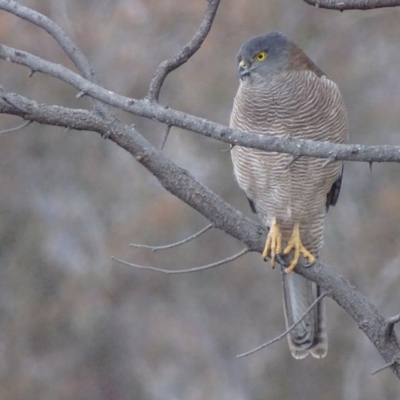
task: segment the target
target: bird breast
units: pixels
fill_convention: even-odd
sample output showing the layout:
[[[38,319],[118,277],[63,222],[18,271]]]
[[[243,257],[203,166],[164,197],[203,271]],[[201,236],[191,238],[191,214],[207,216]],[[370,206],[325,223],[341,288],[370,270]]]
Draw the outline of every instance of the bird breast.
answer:
[[[319,77],[311,71],[292,71],[288,73],[283,73],[262,84],[253,85],[246,81],[242,82],[236,95],[231,116],[231,127],[245,131],[284,137],[291,137],[340,143],[347,141],[347,115],[336,84],[324,76]],[[341,162],[335,162],[325,165],[325,160],[309,157],[301,157],[294,162],[291,155],[236,146],[231,151],[235,175],[240,186],[253,201],[260,216],[264,223],[268,223],[274,216],[289,223],[323,217],[325,213],[327,193],[341,172]]]

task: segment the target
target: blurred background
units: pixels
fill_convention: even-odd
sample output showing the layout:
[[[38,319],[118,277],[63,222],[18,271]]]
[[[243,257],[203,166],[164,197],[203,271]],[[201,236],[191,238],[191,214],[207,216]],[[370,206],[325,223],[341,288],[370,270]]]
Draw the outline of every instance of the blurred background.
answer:
[[[95,134],[33,124],[21,131],[0,134],[0,392],[1,400],[59,399],[90,400],[176,400],[365,399],[399,399],[400,386],[389,369],[371,378],[370,373],[385,363],[351,318],[331,300],[326,300],[330,351],[325,359],[297,361],[291,356],[285,339],[243,360],[234,357],[278,335],[285,329],[279,271],[262,262],[259,254],[249,254],[228,265],[195,274],[168,276],[118,265],[110,259],[114,256],[141,264],[174,269],[198,266],[224,258],[241,250],[243,245],[221,232],[211,231],[185,246],[157,253],[128,247],[130,243],[165,244],[185,238],[207,225],[208,221],[168,193],[129,154]],[[222,1],[214,26],[200,51],[185,65],[167,78],[160,101],[186,112],[227,124],[238,81],[234,59],[239,46],[250,37],[271,30],[281,30],[295,40],[323,71],[338,83],[349,111],[350,142],[366,144],[400,144],[400,51],[400,9],[338,12],[312,8],[299,0],[251,0],[234,2]],[[143,98],[157,64],[179,51],[197,29],[207,1],[165,0],[32,0],[22,2],[57,21],[89,58],[105,87],[128,97]],[[327,218],[323,259],[343,273],[386,317],[400,312],[400,166],[393,164],[372,165],[347,162],[339,205],[331,209]],[[251,216],[246,199],[234,179],[227,145],[173,127],[163,153],[237,208]],[[36,73],[28,79],[29,70],[0,60],[1,83],[5,88],[43,102],[80,108],[91,107],[88,99],[75,99],[76,91],[54,79]],[[53,39],[38,28],[0,10],[0,42],[74,68]],[[126,123],[132,123],[155,145],[160,147],[165,126],[123,113],[117,113]],[[0,115],[0,130],[20,125],[20,119]]]

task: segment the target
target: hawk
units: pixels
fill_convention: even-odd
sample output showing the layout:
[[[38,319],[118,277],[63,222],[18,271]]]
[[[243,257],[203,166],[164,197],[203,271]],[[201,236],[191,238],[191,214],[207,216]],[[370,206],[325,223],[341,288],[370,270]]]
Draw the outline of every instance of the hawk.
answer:
[[[246,193],[252,210],[257,213],[262,222],[269,230],[262,259],[270,258],[273,267],[279,254],[288,255],[291,261],[282,274],[286,325],[290,326],[301,318],[320,293],[320,288],[300,275],[291,273],[302,255],[312,265],[315,261],[323,244],[323,233],[325,217],[329,207],[336,204],[340,191],[343,169],[342,162],[302,156],[298,158],[288,154],[269,152],[234,145],[231,152],[235,175],[239,185]],[[240,85],[235,98],[230,123],[231,127],[239,130],[287,138],[289,137],[339,143],[345,143],[348,139],[347,113],[337,85],[324,74],[299,47],[280,32],[272,32],[249,40],[242,45],[237,56]],[[310,354],[317,358],[327,355],[327,335],[325,331],[325,317],[323,305],[319,303],[288,335],[289,345],[292,355],[300,360]]]

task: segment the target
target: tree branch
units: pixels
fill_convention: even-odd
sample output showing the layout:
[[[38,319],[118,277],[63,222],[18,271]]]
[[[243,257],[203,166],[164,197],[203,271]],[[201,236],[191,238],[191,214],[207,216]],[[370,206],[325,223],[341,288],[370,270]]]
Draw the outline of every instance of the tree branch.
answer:
[[[209,230],[213,228],[213,227],[212,223],[206,226],[206,227],[186,238],[177,242],[165,245],[153,246],[155,245],[134,244],[135,243],[130,244],[130,247],[138,248],[142,248],[151,250],[153,252],[174,248],[180,246],[189,242],[197,238]]]
[[[400,348],[397,336],[394,332],[390,336],[386,335],[385,329],[387,322],[374,306],[359,292],[354,287],[348,280],[333,269],[321,261],[317,261],[317,263],[310,267],[306,267],[302,265],[296,266],[296,272],[313,281],[317,284],[333,299],[357,322],[359,327],[370,340],[387,363],[392,363],[394,356],[400,353]],[[400,380],[400,364],[392,364],[391,369]]]
[[[160,91],[165,79],[169,73],[176,69],[188,61],[200,48],[210,30],[219,6],[220,0],[208,0],[208,5],[204,16],[200,26],[193,37],[186,46],[183,47],[179,53],[170,59],[163,61],[159,66],[150,84],[148,93],[146,97],[151,101],[158,101]]]
[[[0,131],[0,134],[3,134],[12,132],[16,131],[21,130],[31,124],[32,124],[33,121],[29,121],[29,120],[16,127],[11,128],[3,130]]]
[[[214,268],[231,262],[241,257],[250,251],[248,248],[244,248],[244,249],[234,255],[210,264],[204,265],[198,267],[194,267],[186,269],[173,270],[169,269],[157,268],[158,267],[140,265],[132,263],[119,259],[113,256],[112,259],[122,265],[123,265],[139,269],[143,269],[161,273],[168,274],[174,274],[191,273],[198,272]]]
[[[395,7],[400,6],[400,0],[303,0],[308,4],[316,7],[317,8],[321,8],[341,11],[348,10],[369,10],[378,8]]]
[[[261,247],[265,237],[265,228],[246,217],[240,212],[236,210],[219,196],[202,185],[193,178],[190,173],[174,164],[144,138],[137,130],[122,123],[118,120],[106,121],[92,111],[49,105],[31,100],[14,93],[9,93],[0,88],[0,113],[5,113],[13,115],[18,115],[28,120],[33,120],[42,124],[58,126],[79,130],[94,131],[103,136],[106,135],[114,142],[134,156],[136,160],[154,175],[165,189],[199,212],[213,224],[215,228],[221,229],[246,244],[250,251],[255,251]]]
[[[71,60],[84,78],[93,83],[98,83],[98,81],[94,69],[93,69],[85,56],[61,27],[53,21],[44,15],[20,4],[13,0],[0,0],[0,8],[43,29],[56,41]],[[112,118],[113,118],[107,105],[95,98],[91,98],[97,112],[104,116],[107,115]],[[34,67],[29,67],[31,70],[31,76],[37,71]]]
[[[165,108],[157,103],[144,100],[133,99],[114,93],[83,78],[79,75],[60,65],[42,59],[26,52],[0,44],[0,59],[8,60],[54,77],[67,83],[79,90],[105,103],[122,110],[169,125],[192,131],[226,143],[264,150],[291,154],[296,157],[305,156],[338,160],[373,162],[400,162],[400,146],[381,145],[377,146],[367,146],[356,144],[350,145],[291,138],[284,138],[263,134],[245,132],[233,129],[223,125],[169,108]]]
[[[34,10],[24,6],[13,0],[0,0],[0,9],[4,10],[41,28],[47,32],[60,46],[75,65],[79,72],[88,80],[94,81],[94,71],[91,67],[87,59],[62,28],[53,21],[44,15]]]

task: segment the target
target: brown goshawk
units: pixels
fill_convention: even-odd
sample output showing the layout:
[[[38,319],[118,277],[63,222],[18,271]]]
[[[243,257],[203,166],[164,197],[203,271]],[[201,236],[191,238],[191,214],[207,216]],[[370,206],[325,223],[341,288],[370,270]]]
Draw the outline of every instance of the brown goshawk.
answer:
[[[308,157],[295,158],[288,154],[263,151],[234,145],[231,152],[235,175],[240,187],[244,190],[252,207],[269,231],[263,255],[264,261],[270,256],[272,267],[278,254],[291,256],[289,265],[282,274],[286,323],[288,327],[301,318],[320,293],[320,289],[312,282],[295,273],[290,273],[296,266],[301,255],[313,264],[323,244],[323,233],[325,216],[330,205],[336,205],[340,189],[343,169],[341,161],[327,162],[323,159]],[[237,56],[240,84],[232,110],[230,126],[243,131],[286,137],[343,143],[348,141],[347,115],[338,87],[313,63],[301,49],[281,33],[273,32],[251,39],[243,44]],[[296,359],[305,358],[310,352],[315,358],[325,357],[328,348],[323,304],[319,303],[288,335],[290,351]]]

